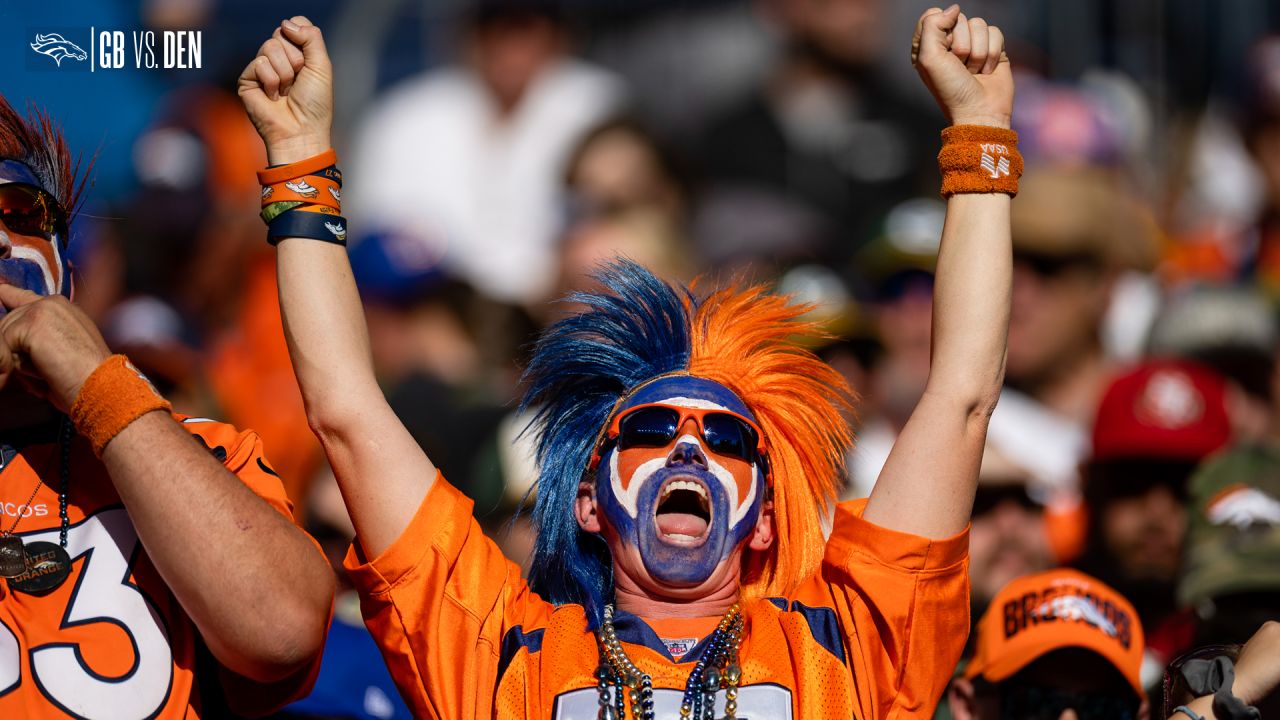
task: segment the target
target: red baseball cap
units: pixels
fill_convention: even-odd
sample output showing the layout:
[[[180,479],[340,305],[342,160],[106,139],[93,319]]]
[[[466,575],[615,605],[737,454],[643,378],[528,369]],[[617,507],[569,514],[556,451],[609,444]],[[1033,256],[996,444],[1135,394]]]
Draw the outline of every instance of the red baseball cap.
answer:
[[[1093,461],[1121,458],[1147,458],[1198,461],[1226,445],[1231,438],[1231,424],[1227,413],[1225,381],[1213,371],[1194,363],[1178,360],[1161,359],[1147,361],[1114,379],[1103,395],[1093,429]]]

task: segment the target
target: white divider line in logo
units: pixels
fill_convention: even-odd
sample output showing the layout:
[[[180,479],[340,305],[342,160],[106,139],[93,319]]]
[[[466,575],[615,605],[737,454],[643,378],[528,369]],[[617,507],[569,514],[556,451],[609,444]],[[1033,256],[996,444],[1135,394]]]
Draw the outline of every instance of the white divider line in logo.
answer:
[[[90,53],[91,69],[90,67],[91,73],[95,72],[96,66],[96,30],[94,26],[90,26],[90,40],[91,48]]]

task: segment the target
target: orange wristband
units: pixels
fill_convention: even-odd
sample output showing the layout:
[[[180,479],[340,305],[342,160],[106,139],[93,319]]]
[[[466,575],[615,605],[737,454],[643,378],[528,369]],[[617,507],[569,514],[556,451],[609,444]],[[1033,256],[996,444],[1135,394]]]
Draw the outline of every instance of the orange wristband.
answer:
[[[945,198],[958,193],[1004,193],[1012,196],[1017,194],[1017,183],[1023,169],[1023,161],[1017,150],[1017,133],[1008,129],[977,125],[960,125],[947,128],[942,131],[943,146],[938,156],[939,167],[942,174],[942,194]]]
[[[96,455],[100,455],[107,444],[130,424],[143,415],[154,410],[169,410],[171,406],[125,356],[116,354],[111,356],[95,369],[84,382],[70,410],[70,417],[78,433],[88,438]]]
[[[337,160],[335,150],[329,149],[318,155],[292,163],[263,169],[257,172],[260,185],[269,186],[319,172],[328,167],[336,164]]]

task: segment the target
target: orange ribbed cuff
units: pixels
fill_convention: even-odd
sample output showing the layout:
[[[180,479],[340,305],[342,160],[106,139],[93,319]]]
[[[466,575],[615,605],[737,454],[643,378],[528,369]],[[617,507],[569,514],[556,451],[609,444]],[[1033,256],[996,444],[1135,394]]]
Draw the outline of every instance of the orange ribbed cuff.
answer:
[[[78,433],[89,439],[95,453],[100,456],[107,443],[139,417],[154,410],[169,410],[171,406],[125,356],[116,354],[111,356],[95,369],[84,382],[70,411],[70,417]]]
[[[957,193],[1003,193],[1016,196],[1018,180],[1023,170],[1023,161],[1017,149],[1017,133],[1008,129],[977,125],[951,126],[942,131],[943,145],[938,157],[942,180],[941,193],[945,198]]]

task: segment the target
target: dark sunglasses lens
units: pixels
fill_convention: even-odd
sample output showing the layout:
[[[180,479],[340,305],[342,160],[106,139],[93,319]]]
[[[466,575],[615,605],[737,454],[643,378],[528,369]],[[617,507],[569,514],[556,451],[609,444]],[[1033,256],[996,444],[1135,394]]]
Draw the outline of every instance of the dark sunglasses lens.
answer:
[[[679,413],[674,409],[658,407],[649,407],[637,410],[624,416],[619,423],[618,447],[623,450],[635,447],[663,447],[675,437],[678,428]]]
[[[36,236],[50,235],[53,231],[55,215],[46,198],[37,190],[23,185],[6,184],[0,186],[0,221],[12,232],[23,235]]]
[[[1043,509],[1032,499],[1023,485],[994,486],[978,485],[971,514],[972,518],[978,518],[986,515],[1010,501],[1025,512],[1037,512]]]
[[[750,426],[735,416],[719,413],[705,415],[703,422],[704,438],[709,449],[714,453],[753,462],[756,445],[755,432]]]
[[[1056,720],[1068,709],[1072,709],[1080,720],[1134,720],[1136,701],[1111,695],[1073,692],[1032,686],[1008,688],[1002,695],[1002,719],[1007,720]]]

